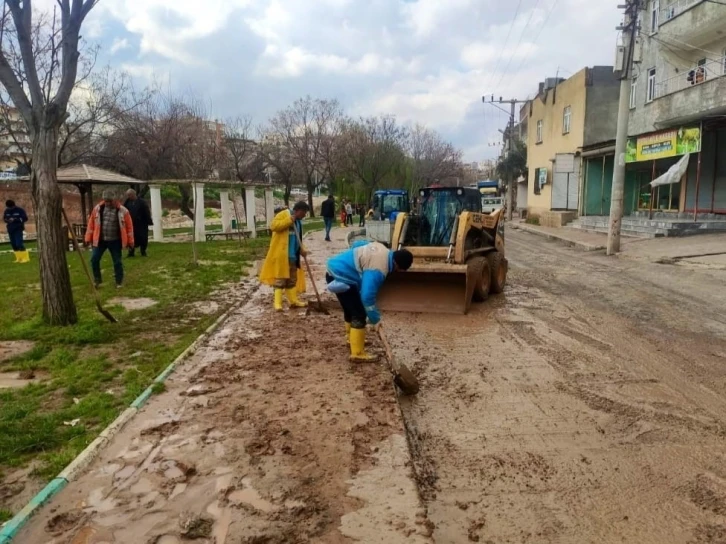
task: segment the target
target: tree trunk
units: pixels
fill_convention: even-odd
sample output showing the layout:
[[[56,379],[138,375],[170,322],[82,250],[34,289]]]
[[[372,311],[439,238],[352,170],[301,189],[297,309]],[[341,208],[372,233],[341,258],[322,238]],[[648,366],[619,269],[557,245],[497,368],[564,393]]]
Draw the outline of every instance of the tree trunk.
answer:
[[[178,187],[181,195],[180,210],[188,217],[193,220],[194,218],[194,213],[190,207],[190,203],[192,199],[190,192],[185,184],[179,184]]]
[[[314,201],[313,197],[314,189],[313,189],[311,184],[309,182],[307,186],[308,198],[308,203],[310,207],[310,209],[309,213],[311,218],[315,218],[314,207]]]
[[[40,126],[34,142],[33,151],[32,187],[37,229],[41,291],[43,306],[43,319],[47,324],[65,326],[77,323],[77,312],[74,302],[66,255],[67,240],[62,229],[62,197],[57,180],[57,151],[58,129]]]

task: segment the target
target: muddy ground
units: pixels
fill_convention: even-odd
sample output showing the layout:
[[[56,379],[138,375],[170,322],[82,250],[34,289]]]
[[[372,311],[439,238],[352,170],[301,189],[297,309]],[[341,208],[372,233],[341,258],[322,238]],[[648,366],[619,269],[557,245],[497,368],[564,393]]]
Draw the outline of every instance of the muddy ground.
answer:
[[[526,233],[507,232],[510,284],[504,294],[474,307],[469,316],[385,315],[386,327],[396,356],[417,372],[422,386],[418,397],[401,401],[410,450],[388,375],[381,365],[349,366],[338,315],[272,314],[269,291],[261,290],[168,383],[167,392],[155,397],[78,481],[70,485],[20,534],[20,543],[178,543],[197,536],[196,542],[237,543],[289,542],[592,543],[725,543],[726,535],[726,270],[683,263],[661,264],[580,252]],[[335,243],[310,242],[317,264],[328,251],[343,247],[340,230]]]
[[[646,263],[583,253],[526,233],[507,232],[510,284],[504,295],[492,298],[465,317],[386,316],[396,355],[413,365],[423,384],[420,396],[404,404],[405,417],[416,437],[415,459],[436,542],[537,543],[726,543],[726,272],[720,270]]]
[[[185,365],[168,380],[165,393],[156,396],[114,440],[78,481],[72,483],[35,517],[16,541],[21,543],[124,544],[173,544],[193,539],[198,543],[224,544],[294,542],[427,542],[431,530],[415,486],[399,408],[388,370],[380,365],[349,365],[342,320],[329,298],[330,316],[297,310],[273,313],[271,289],[260,288]],[[345,248],[343,230],[330,245],[319,239],[309,242],[316,263],[323,263],[327,252]],[[316,264],[315,277],[322,278],[324,270]]]

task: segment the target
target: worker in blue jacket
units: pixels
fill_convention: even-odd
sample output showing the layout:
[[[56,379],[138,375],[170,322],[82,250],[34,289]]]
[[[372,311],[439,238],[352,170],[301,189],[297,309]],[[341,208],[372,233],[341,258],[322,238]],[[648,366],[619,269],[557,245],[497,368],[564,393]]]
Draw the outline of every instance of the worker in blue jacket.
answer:
[[[23,234],[28,217],[24,209],[16,205],[13,200],[6,200],[6,208],[4,212],[4,222],[5,222],[12,249],[15,255],[15,263],[29,263],[29,255],[24,245]]]
[[[356,243],[348,250],[329,259],[327,265],[326,280],[328,284],[328,290],[336,295],[343,309],[347,337],[350,345],[352,362],[375,362],[378,358],[365,352],[366,320],[374,326],[380,322],[381,316],[376,304],[376,297],[387,276],[394,271],[407,271],[413,263],[413,255],[407,250],[392,251],[381,243],[362,241]]]

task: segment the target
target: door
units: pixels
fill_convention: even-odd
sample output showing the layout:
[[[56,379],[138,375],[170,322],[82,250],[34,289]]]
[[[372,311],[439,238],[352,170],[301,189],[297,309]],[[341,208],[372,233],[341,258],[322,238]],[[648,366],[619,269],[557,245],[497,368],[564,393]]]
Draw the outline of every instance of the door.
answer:
[[[575,154],[557,154],[555,161],[552,188],[552,197],[551,208],[554,210],[570,210],[577,211],[579,200],[579,165],[575,158]]]

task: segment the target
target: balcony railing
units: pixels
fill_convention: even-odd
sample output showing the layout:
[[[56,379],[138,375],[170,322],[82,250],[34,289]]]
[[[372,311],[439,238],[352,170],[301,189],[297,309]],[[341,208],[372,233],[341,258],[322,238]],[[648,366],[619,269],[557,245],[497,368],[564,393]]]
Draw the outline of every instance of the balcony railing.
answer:
[[[661,8],[659,15],[659,23],[662,25],[699,3],[700,3],[706,0],[673,0],[669,5]]]
[[[677,75],[663,81],[656,83],[655,90],[655,99],[697,86],[711,80],[726,76],[726,56],[718,59],[709,59],[705,63],[692,68],[690,70],[681,72]]]

